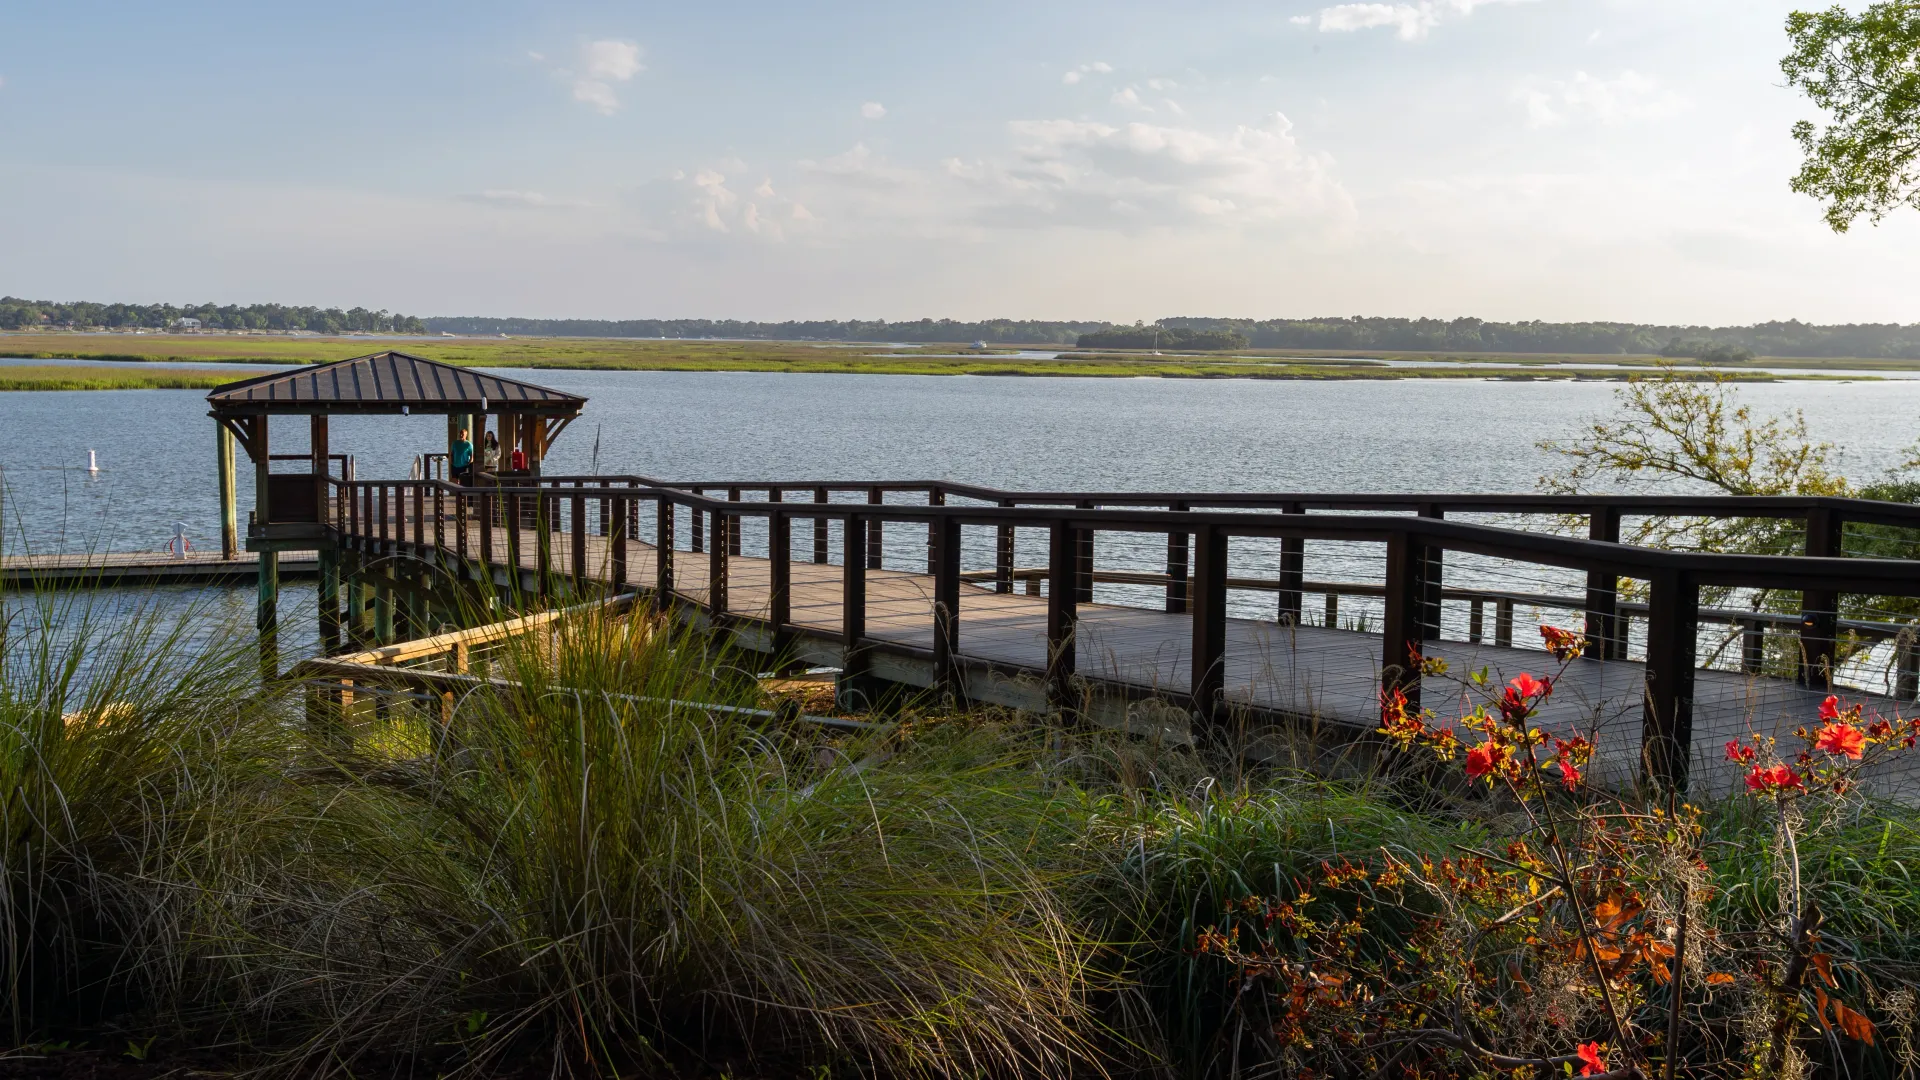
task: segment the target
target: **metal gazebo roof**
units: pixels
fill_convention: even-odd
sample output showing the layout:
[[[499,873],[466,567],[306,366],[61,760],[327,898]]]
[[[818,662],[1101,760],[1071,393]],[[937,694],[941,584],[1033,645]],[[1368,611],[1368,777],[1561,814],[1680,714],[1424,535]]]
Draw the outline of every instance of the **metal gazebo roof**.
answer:
[[[214,416],[345,414],[397,414],[404,411],[429,414],[494,413],[532,413],[569,418],[577,416],[588,399],[546,387],[492,375],[396,351],[388,351],[251,378],[217,387],[207,398]]]

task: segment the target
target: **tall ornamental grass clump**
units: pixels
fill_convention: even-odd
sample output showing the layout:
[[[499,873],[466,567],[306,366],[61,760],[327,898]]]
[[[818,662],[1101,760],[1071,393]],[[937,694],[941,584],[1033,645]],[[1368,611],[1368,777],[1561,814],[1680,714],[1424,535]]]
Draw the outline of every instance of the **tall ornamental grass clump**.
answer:
[[[313,1044],[336,1056],[344,1044],[458,1042],[475,1065],[507,1053],[548,1055],[557,1070],[588,1073],[658,1064],[658,1055],[728,1053],[902,1073],[1058,1073],[1093,1057],[1085,998],[1092,945],[1069,906],[1085,816],[1077,790],[1051,782],[1021,739],[1006,744],[957,733],[909,742],[884,733],[834,739],[717,709],[764,706],[757,682],[702,637],[652,617],[587,617],[517,641],[488,668],[496,688],[459,699],[444,730],[431,711],[415,715],[421,739],[359,730],[340,768],[356,777],[356,828],[412,840],[358,839],[385,848],[413,843],[401,873],[414,910],[387,928],[387,937],[432,937],[439,949],[403,975],[409,990],[356,996]],[[278,943],[288,985],[312,985],[291,936]],[[417,758],[367,748],[421,745],[433,750]]]
[[[7,1033],[15,1043],[110,1014],[152,1014],[181,1003],[201,976],[194,930],[196,859],[221,842],[227,826],[217,808],[228,792],[269,772],[281,725],[270,703],[260,695],[251,650],[237,650],[204,633],[205,618],[197,611],[103,593],[51,589],[10,595],[0,607],[0,992]]]

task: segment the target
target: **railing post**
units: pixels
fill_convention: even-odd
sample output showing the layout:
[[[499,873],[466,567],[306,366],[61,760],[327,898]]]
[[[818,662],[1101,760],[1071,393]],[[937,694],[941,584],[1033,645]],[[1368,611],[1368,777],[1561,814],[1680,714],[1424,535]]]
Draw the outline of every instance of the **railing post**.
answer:
[[[468,525],[468,512],[469,500],[465,494],[456,494],[454,501],[454,511],[456,535],[456,551],[461,563],[461,574],[465,574],[467,570],[466,562],[469,556]]]
[[[533,527],[536,544],[536,575],[538,592],[544,598],[552,588],[551,579],[553,572],[553,548],[550,523],[558,517],[553,498],[547,489],[537,486],[534,507],[535,518]]]
[[[1514,615],[1515,604],[1511,597],[1502,597],[1496,603],[1495,626],[1495,647],[1506,648],[1513,647]]]
[[[479,497],[479,543],[484,573],[491,579],[491,567],[496,559],[493,534],[496,509],[494,496],[483,492]]]
[[[1443,571],[1444,550],[1436,545],[1422,545],[1423,565],[1423,590],[1421,608],[1421,640],[1440,640],[1441,634]],[[1445,510],[1435,504],[1424,504],[1419,509],[1418,516],[1432,520],[1444,520]]]
[[[1218,723],[1224,715],[1227,577],[1229,539],[1224,527],[1208,524],[1195,527],[1192,616],[1190,700],[1193,713],[1202,723]]]
[[[587,574],[586,540],[588,524],[585,496],[577,494],[570,501],[571,524],[572,574],[576,590],[584,588]]]
[[[813,563],[824,566],[830,562],[830,527],[828,518],[822,513],[813,517]],[[821,487],[814,490],[814,502],[824,505],[830,501],[830,494],[827,488]]]
[[[1699,593],[1698,583],[1689,575],[1678,571],[1659,571],[1649,575],[1648,637],[1642,737],[1644,778],[1651,787],[1683,794],[1687,786],[1691,749],[1691,732],[1695,674]]]
[[[1896,639],[1896,661],[1897,669],[1894,692],[1896,700],[1911,703],[1920,692],[1920,647],[1907,631]]]
[[[942,516],[929,523],[934,548],[929,554],[934,581],[933,614],[934,620],[933,663],[936,692],[958,700],[964,698],[964,682],[958,656],[959,617],[960,613],[961,527],[957,518]]]
[[[867,520],[870,534],[867,546],[867,569],[882,569],[884,552],[884,524],[879,518],[875,517]],[[882,505],[884,498],[883,488],[871,487],[868,493],[868,503],[872,505]]]
[[[1016,531],[1013,525],[1001,525],[996,527],[995,572],[995,592],[999,594],[1012,594],[1014,590],[1014,575],[1016,552]],[[1003,508],[1013,507],[1013,499],[1001,499],[998,504]]]
[[[714,508],[710,512],[709,529],[709,613],[716,625],[720,622],[728,607],[728,566],[729,548],[728,537],[731,526],[725,513]]]
[[[725,516],[716,526],[716,536],[722,535],[726,537],[726,554],[735,557],[740,556],[742,539],[741,533],[742,519],[739,515],[730,515]],[[728,501],[739,502],[742,496],[741,489],[737,487],[728,488]]]
[[[413,484],[414,536],[414,542],[417,548],[425,546],[425,489],[424,482]]]
[[[1077,603],[1092,603],[1094,588],[1094,556],[1095,534],[1093,529],[1081,529],[1078,534],[1074,587]],[[1080,509],[1094,509],[1094,503],[1090,500],[1083,500],[1078,504]]]
[[[1426,592],[1422,578],[1426,563],[1424,546],[1409,532],[1395,532],[1388,539],[1384,603],[1385,609],[1381,658],[1382,706],[1395,691],[1404,696],[1408,713],[1417,714],[1421,707],[1421,660]]]
[[[1741,671],[1746,674],[1758,674],[1764,665],[1765,623],[1758,619],[1751,619],[1741,624]]]
[[[443,489],[434,487],[434,546],[436,551],[445,550],[445,494]]]
[[[940,524],[936,521],[929,521],[927,529],[927,574],[932,575],[937,574],[937,568],[940,557],[938,550],[940,539]],[[931,486],[928,492],[928,506],[943,506],[945,502],[945,492],[937,486]]]
[[[520,588],[520,573],[523,558],[521,528],[522,517],[521,496],[517,494],[505,495],[503,507],[506,517],[502,524],[505,534],[505,553],[511,576],[511,588],[516,594]]]
[[[1073,709],[1072,682],[1076,672],[1076,634],[1077,612],[1073,582],[1077,557],[1077,536],[1065,520],[1056,520],[1049,528],[1049,573],[1047,607],[1047,661],[1046,688],[1049,706],[1056,711],[1067,711]]]
[[[786,629],[791,622],[791,537],[792,521],[784,511],[776,511],[768,517],[769,579],[769,600],[768,617],[770,645],[777,664],[785,664],[790,643]],[[779,495],[777,488],[769,495]]]
[[[655,599],[656,605],[664,605],[672,598],[675,588],[674,560],[675,556],[675,530],[676,506],[664,496],[656,496],[656,533],[655,554],[656,566]]]
[[[389,537],[388,508],[388,487],[385,483],[378,485],[378,505],[376,511],[378,522],[378,536],[384,546]]]
[[[1190,586],[1190,556],[1191,534],[1184,529],[1169,530],[1167,538],[1166,570],[1168,577],[1164,608],[1168,613],[1184,613],[1189,609]],[[1169,507],[1170,511],[1183,513],[1189,509],[1188,504],[1174,501]]]
[[[629,531],[628,500],[622,496],[609,500],[602,500],[602,526],[609,530],[610,568],[613,589],[618,592],[626,586],[628,577],[627,554],[627,543]]]
[[[842,673],[836,692],[837,703],[844,708],[872,707],[873,702],[864,700],[867,688],[868,656],[864,640],[866,636],[866,575],[868,558],[869,522],[860,515],[850,514],[843,524],[842,643]]]
[[[1304,538],[1295,536],[1281,537],[1281,548],[1278,578],[1277,619],[1282,625],[1297,626],[1302,620],[1304,596]],[[1305,515],[1305,506],[1299,503],[1291,503],[1283,507],[1282,514]]]
[[[1804,590],[1800,635],[1801,663],[1798,677],[1803,686],[1826,688],[1832,681],[1838,633],[1838,593],[1829,589]],[[1807,512],[1805,554],[1810,557],[1838,557],[1842,555],[1843,519],[1838,512],[1824,506],[1816,506]]]
[[[1610,571],[1594,569],[1587,574],[1586,620],[1585,633],[1587,640],[1585,655],[1597,659],[1623,659],[1625,655],[1625,636],[1618,612],[1618,576]],[[1589,539],[1609,543],[1619,543],[1622,514],[1619,509],[1611,507],[1596,507],[1589,513]]]

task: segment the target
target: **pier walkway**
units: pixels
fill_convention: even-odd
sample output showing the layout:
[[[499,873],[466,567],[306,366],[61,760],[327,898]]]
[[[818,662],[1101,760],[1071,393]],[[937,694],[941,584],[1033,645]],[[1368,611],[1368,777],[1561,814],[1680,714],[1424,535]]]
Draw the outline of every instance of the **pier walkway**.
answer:
[[[732,631],[747,648],[971,700],[1035,710],[1074,708],[1106,723],[1185,728],[1190,719],[1267,729],[1275,753],[1324,753],[1377,726],[1383,684],[1446,717],[1471,707],[1456,678],[1411,676],[1378,631],[1310,624],[1304,595],[1365,597],[1404,648],[1447,661],[1456,676],[1485,666],[1497,685],[1517,674],[1554,669],[1531,624],[1514,629],[1515,605],[1544,621],[1611,631],[1570,666],[1540,721],[1548,729],[1597,738],[1596,774],[1620,782],[1652,765],[1693,776],[1696,789],[1724,789],[1739,779],[1722,761],[1724,742],[1758,732],[1793,746],[1792,730],[1812,721],[1830,686],[1757,671],[1764,653],[1780,651],[1784,618],[1700,607],[1699,581],[1793,573],[1878,578],[1878,588],[1920,590],[1920,565],[1889,561],[1691,555],[1448,522],[1437,517],[1025,507],[997,505],[1022,498],[994,491],[993,506],[961,506],[955,485],[919,485],[922,504],[792,500],[792,491],[758,504],[694,493],[707,485],[641,486],[644,481],[564,478],[521,488],[464,489],[435,482],[339,484],[329,515],[345,548],[373,556],[395,555],[556,595],[594,588],[661,595]],[[1662,560],[1696,568],[1686,640],[1662,639],[1660,590],[1638,605],[1613,596],[1568,597],[1440,586],[1441,547],[1508,555],[1503,542],[1565,567],[1573,553],[1636,563],[1658,583]],[[1402,572],[1387,567],[1380,584],[1306,581],[1299,569],[1309,535],[1321,545],[1366,544],[1389,560],[1401,549]],[[1094,528],[1172,535],[1167,572],[1099,571],[1090,564]],[[1666,759],[1657,660],[1661,649],[1686,658],[1681,760]],[[1263,578],[1227,576],[1231,538],[1298,534],[1291,566],[1283,543],[1280,572]],[[1888,717],[1914,711],[1910,658],[1879,687],[1830,687]],[[1719,620],[1744,641],[1745,653],[1718,667],[1695,667],[1702,623]],[[1063,558],[1043,569],[1013,566],[1011,529],[1044,536]],[[1276,617],[1241,617],[1225,611],[1228,591],[1276,596]],[[893,544],[887,567],[876,550],[887,524],[926,528],[925,570],[919,544]],[[1094,583],[1166,592],[1165,603],[1093,602]],[[1827,632],[1871,638],[1872,625],[1840,626]],[[1920,776],[1883,779],[1920,792]],[[743,544],[741,521],[760,522]]]

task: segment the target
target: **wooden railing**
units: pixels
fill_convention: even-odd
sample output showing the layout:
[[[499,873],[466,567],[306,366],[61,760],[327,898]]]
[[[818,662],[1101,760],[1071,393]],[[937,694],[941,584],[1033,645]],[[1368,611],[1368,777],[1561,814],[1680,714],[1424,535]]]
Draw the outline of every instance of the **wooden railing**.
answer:
[[[935,630],[929,655],[938,686],[959,688],[961,585],[971,581],[1012,593],[1017,581],[1047,583],[1047,684],[1062,705],[1076,674],[1075,623],[1098,581],[1164,588],[1166,610],[1191,613],[1189,706],[1203,720],[1222,718],[1228,589],[1257,588],[1275,592],[1277,619],[1301,624],[1305,595],[1368,596],[1380,601],[1379,660],[1383,692],[1400,691],[1417,708],[1421,689],[1415,661],[1441,631],[1441,603],[1452,599],[1495,611],[1495,642],[1510,643],[1514,603],[1582,610],[1593,659],[1624,659],[1629,617],[1645,622],[1644,762],[1654,780],[1685,784],[1701,623],[1720,621],[1743,629],[1742,666],[1758,666],[1758,637],[1769,627],[1797,626],[1801,681],[1822,686],[1833,677],[1839,595],[1920,596],[1920,561],[1838,558],[1843,521],[1920,528],[1920,508],[1850,499],[1772,498],[1013,493],[956,484],[661,484],[644,477],[541,477],[537,481],[462,487],[437,481],[334,483],[326,523],[376,549],[433,549],[470,561],[527,567],[530,541],[535,581],[588,580],[587,537],[605,537],[611,588],[645,587],[675,598],[676,562],[694,554],[708,559],[707,611],[716,621],[745,618],[728,605],[727,560],[741,553],[742,520],[764,520],[771,598],[761,620],[776,643],[810,631],[791,624],[793,561],[832,562],[830,524],[839,523],[842,625],[839,637],[848,671],[859,671],[877,644],[866,633],[868,571],[882,567],[885,524],[925,528]],[[1622,517],[1653,516],[1799,518],[1807,522],[1806,556],[1726,555],[1636,547],[1617,542]],[[1441,571],[1450,552],[1584,573],[1585,598],[1445,587]],[[1311,582],[1303,574],[1308,541],[1382,544],[1380,584]],[[1165,537],[1165,574],[1102,572],[1092,565],[1095,533]],[[1701,589],[1719,587],[1800,592],[1804,609],[1800,617],[1702,607]],[[1449,513],[1586,515],[1590,538],[1448,520]],[[1279,564],[1274,578],[1229,577],[1229,545],[1242,537],[1279,541]],[[971,527],[994,530],[992,570],[962,568],[962,534]],[[628,543],[650,532],[658,553],[652,582],[629,581]],[[1045,532],[1045,569],[1014,566],[1015,529]],[[1892,622],[1851,624],[1863,636],[1912,635]],[[1622,602],[1621,579],[1645,582],[1644,603]],[[793,549],[796,522],[810,525],[810,542]],[[885,501],[894,492],[919,496],[917,505]],[[676,534],[681,510],[691,526],[684,544]],[[1474,618],[1470,638],[1484,633],[1484,618]]]

